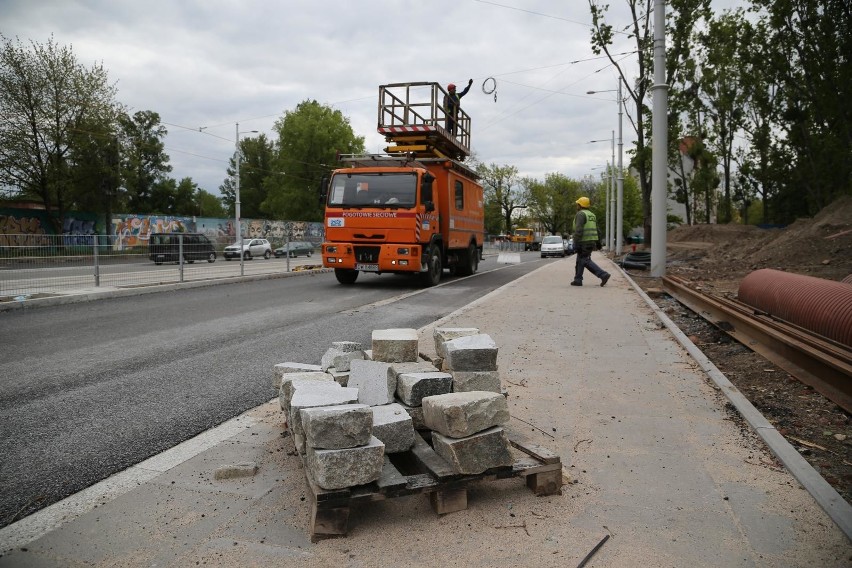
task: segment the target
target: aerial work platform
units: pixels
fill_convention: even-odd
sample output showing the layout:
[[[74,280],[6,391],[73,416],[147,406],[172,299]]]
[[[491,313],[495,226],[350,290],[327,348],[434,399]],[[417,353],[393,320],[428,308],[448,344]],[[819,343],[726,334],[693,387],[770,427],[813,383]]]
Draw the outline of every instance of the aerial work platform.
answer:
[[[418,158],[439,157],[463,160],[470,155],[471,123],[470,116],[459,107],[455,122],[455,131],[451,133],[449,125],[454,119],[449,114],[445,104],[447,93],[437,82],[413,82],[380,85],[377,131],[385,136],[386,141],[393,144],[384,149],[390,154],[402,153],[411,154]]]

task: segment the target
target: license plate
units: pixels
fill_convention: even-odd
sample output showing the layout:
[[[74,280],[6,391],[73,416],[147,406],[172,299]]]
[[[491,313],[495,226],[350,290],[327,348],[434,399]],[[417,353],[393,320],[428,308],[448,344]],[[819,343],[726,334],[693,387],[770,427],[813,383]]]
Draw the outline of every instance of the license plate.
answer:
[[[368,264],[356,263],[355,268],[357,270],[368,272],[378,272],[379,269],[378,264]]]

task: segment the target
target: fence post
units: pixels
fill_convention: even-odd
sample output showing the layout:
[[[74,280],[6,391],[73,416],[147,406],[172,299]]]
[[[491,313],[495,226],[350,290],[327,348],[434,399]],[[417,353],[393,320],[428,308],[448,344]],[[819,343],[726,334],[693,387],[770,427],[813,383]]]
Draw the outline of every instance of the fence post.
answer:
[[[100,287],[99,266],[99,256],[98,252],[99,244],[98,236],[96,233],[93,237],[93,251],[94,273],[95,287]]]
[[[179,279],[180,283],[184,283],[184,257],[183,253],[184,247],[184,234],[180,233],[178,236],[179,242]]]

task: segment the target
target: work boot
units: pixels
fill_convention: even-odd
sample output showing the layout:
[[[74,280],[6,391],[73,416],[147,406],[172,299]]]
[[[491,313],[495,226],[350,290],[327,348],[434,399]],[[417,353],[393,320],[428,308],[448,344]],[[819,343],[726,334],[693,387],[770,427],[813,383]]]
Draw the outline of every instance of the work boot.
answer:
[[[570,283],[571,286],[582,286],[582,282],[580,281],[575,280]]]
[[[604,287],[610,278],[611,276],[608,272],[601,277],[601,282],[599,286]]]

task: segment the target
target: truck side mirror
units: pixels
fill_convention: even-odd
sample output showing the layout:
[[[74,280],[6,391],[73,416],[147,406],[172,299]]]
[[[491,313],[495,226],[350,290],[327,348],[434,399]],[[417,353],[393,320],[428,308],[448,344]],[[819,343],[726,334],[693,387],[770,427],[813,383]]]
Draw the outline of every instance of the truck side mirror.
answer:
[[[322,177],[320,184],[319,201],[320,204],[324,204],[327,198],[329,182],[329,178],[326,176]]]
[[[435,177],[428,172],[427,172],[422,176],[421,191],[421,203],[427,206],[427,211],[431,211],[434,210],[433,195],[433,188],[432,184],[435,178]],[[428,209],[430,203],[432,208],[433,209]]]

